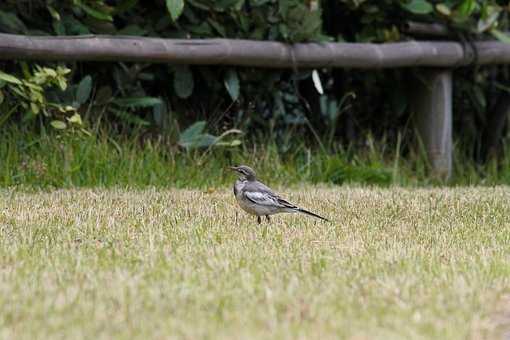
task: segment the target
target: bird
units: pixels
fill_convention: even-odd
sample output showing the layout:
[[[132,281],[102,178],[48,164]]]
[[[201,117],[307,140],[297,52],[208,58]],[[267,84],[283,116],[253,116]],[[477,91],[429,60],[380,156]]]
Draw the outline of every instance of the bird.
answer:
[[[269,187],[257,180],[255,171],[248,166],[244,165],[230,167],[230,169],[237,172],[239,176],[234,185],[233,189],[235,197],[240,207],[249,214],[257,216],[258,225],[262,223],[262,216],[265,216],[268,222],[271,221],[269,216],[278,213],[301,213],[321,219],[329,222],[328,219],[290,203],[273,192]]]

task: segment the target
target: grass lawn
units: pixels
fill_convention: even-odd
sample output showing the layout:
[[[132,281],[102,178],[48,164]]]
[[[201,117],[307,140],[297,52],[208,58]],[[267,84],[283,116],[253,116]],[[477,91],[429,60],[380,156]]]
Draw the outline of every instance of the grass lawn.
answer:
[[[335,220],[327,223],[302,215],[277,215],[270,224],[257,225],[256,220],[238,209],[230,189],[211,192],[155,189],[139,190],[63,190],[35,193],[4,189],[0,193],[0,339],[42,339],[75,338],[88,339],[237,338],[280,339],[312,338],[381,339],[463,339],[498,338],[510,330],[510,188],[420,189],[304,188],[283,192],[290,201]]]

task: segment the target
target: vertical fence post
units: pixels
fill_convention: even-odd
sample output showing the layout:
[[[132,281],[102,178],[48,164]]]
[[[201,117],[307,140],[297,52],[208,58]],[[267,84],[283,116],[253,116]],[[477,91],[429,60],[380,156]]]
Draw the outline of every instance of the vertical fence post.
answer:
[[[453,148],[452,137],[452,70],[427,69],[417,81],[412,98],[412,104],[415,116],[415,123],[433,171],[434,175],[446,179],[450,178],[452,171]]]

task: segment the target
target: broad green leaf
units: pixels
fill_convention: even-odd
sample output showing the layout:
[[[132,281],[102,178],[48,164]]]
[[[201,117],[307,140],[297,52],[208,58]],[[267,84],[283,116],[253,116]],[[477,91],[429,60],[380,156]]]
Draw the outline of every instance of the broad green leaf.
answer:
[[[451,16],[452,13],[449,7],[444,4],[441,3],[436,5],[436,10],[441,14],[448,17]]]
[[[60,15],[52,6],[48,5],[47,6],[48,11],[53,19],[58,21],[62,20],[61,19]]]
[[[80,0],[75,0],[76,5],[82,8],[85,13],[90,16],[98,20],[113,22],[113,17],[108,13],[92,7],[84,3]]]
[[[38,113],[39,115],[40,109],[40,108],[36,103],[32,102],[30,104],[30,108],[33,113],[37,115]]]
[[[162,100],[160,98],[150,97],[134,97],[132,98],[126,98],[116,99],[112,102],[115,104],[122,107],[152,107],[156,105],[162,104]]]
[[[193,75],[189,67],[185,66],[180,66],[182,67],[177,67],[174,76],[173,82],[174,90],[179,97],[184,99],[189,97],[193,92],[194,86],[194,82]]]
[[[21,21],[15,13],[0,11],[0,28],[3,32],[12,33],[23,34],[27,32],[27,29],[23,22]]]
[[[76,108],[72,107],[74,106],[66,105],[64,106],[60,104],[51,103],[47,103],[48,106],[54,108],[58,109],[60,112],[65,113],[73,112],[74,113],[76,112]]]
[[[69,118],[68,119],[69,122],[76,125],[83,125],[83,123],[81,117],[78,113],[75,113],[74,115]]]
[[[49,124],[54,128],[60,130],[62,130],[66,128],[67,126],[65,122],[58,120],[54,120]]]
[[[240,87],[239,80],[237,73],[234,69],[229,69],[226,74],[224,79],[224,83],[227,90],[229,94],[233,101],[235,101],[238,99],[240,91]]]
[[[61,22],[63,26],[63,30],[62,28],[59,29],[64,31],[63,35],[79,35],[90,34],[91,32],[89,28],[84,24],[72,16],[69,15],[65,15],[61,17]]]
[[[482,33],[494,27],[496,27],[497,22],[501,12],[501,8],[498,6],[492,6],[488,5],[483,7],[482,13],[482,17],[479,19],[477,27],[477,31],[478,33]]]
[[[458,7],[456,11],[459,17],[468,17],[473,13],[476,8],[476,0],[464,0],[462,4]]]
[[[201,134],[192,139],[186,140],[179,140],[179,144],[180,146],[188,149],[209,147],[216,144],[218,138],[214,136],[209,134]]]
[[[206,121],[197,121],[182,132],[179,137],[179,144],[187,142],[193,139],[196,139],[203,132],[206,125]]]
[[[77,103],[81,105],[85,103],[89,98],[92,90],[92,79],[90,75],[87,75],[82,79],[78,85],[78,87],[76,93],[76,99]]]
[[[59,87],[62,91],[66,90],[67,86],[67,80],[64,78],[60,77],[56,79],[57,82]]]
[[[198,121],[190,126],[180,134],[178,144],[182,147],[189,149],[207,147],[211,146],[215,144],[219,141],[219,138],[210,134],[204,132],[206,121]]]
[[[502,42],[510,44],[510,37],[508,34],[496,29],[492,29],[490,32],[496,39]]]
[[[63,76],[69,74],[71,71],[72,70],[66,67],[58,66],[56,70],[56,71],[58,74]]]
[[[184,0],[166,0],[166,5],[171,17],[173,21],[175,21],[179,18],[182,13],[184,6]]]
[[[415,14],[428,14],[432,12],[433,12],[433,6],[426,0],[411,0],[410,2],[402,6],[406,9],[411,12]]]
[[[47,77],[55,77],[57,76],[57,72],[53,69],[46,67],[44,67],[40,69],[40,70],[43,75]]]
[[[0,71],[0,80],[2,80],[6,82],[15,84],[20,85],[22,85],[23,84],[21,80],[9,74]]]
[[[142,36],[147,35],[148,31],[142,28],[138,25],[132,24],[134,25],[129,25],[116,32],[118,33],[116,34],[121,35]]]

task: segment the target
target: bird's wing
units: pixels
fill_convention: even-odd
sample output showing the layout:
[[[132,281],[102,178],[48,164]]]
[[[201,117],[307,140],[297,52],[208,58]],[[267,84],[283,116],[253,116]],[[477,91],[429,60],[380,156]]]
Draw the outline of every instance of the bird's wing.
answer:
[[[278,195],[274,193],[271,189],[264,185],[263,183],[256,181],[247,184],[243,189],[245,197],[252,202],[256,204],[269,206],[273,206],[283,208],[288,208],[293,209],[297,208],[296,206],[283,199]]]
[[[250,191],[248,192],[244,192],[244,196],[250,201],[255,204],[265,206],[278,207],[282,207],[282,206],[278,201],[278,199],[274,196],[267,192]]]
[[[299,208],[295,205],[294,205],[278,196],[277,195],[278,202],[283,206],[287,208],[294,209]]]

